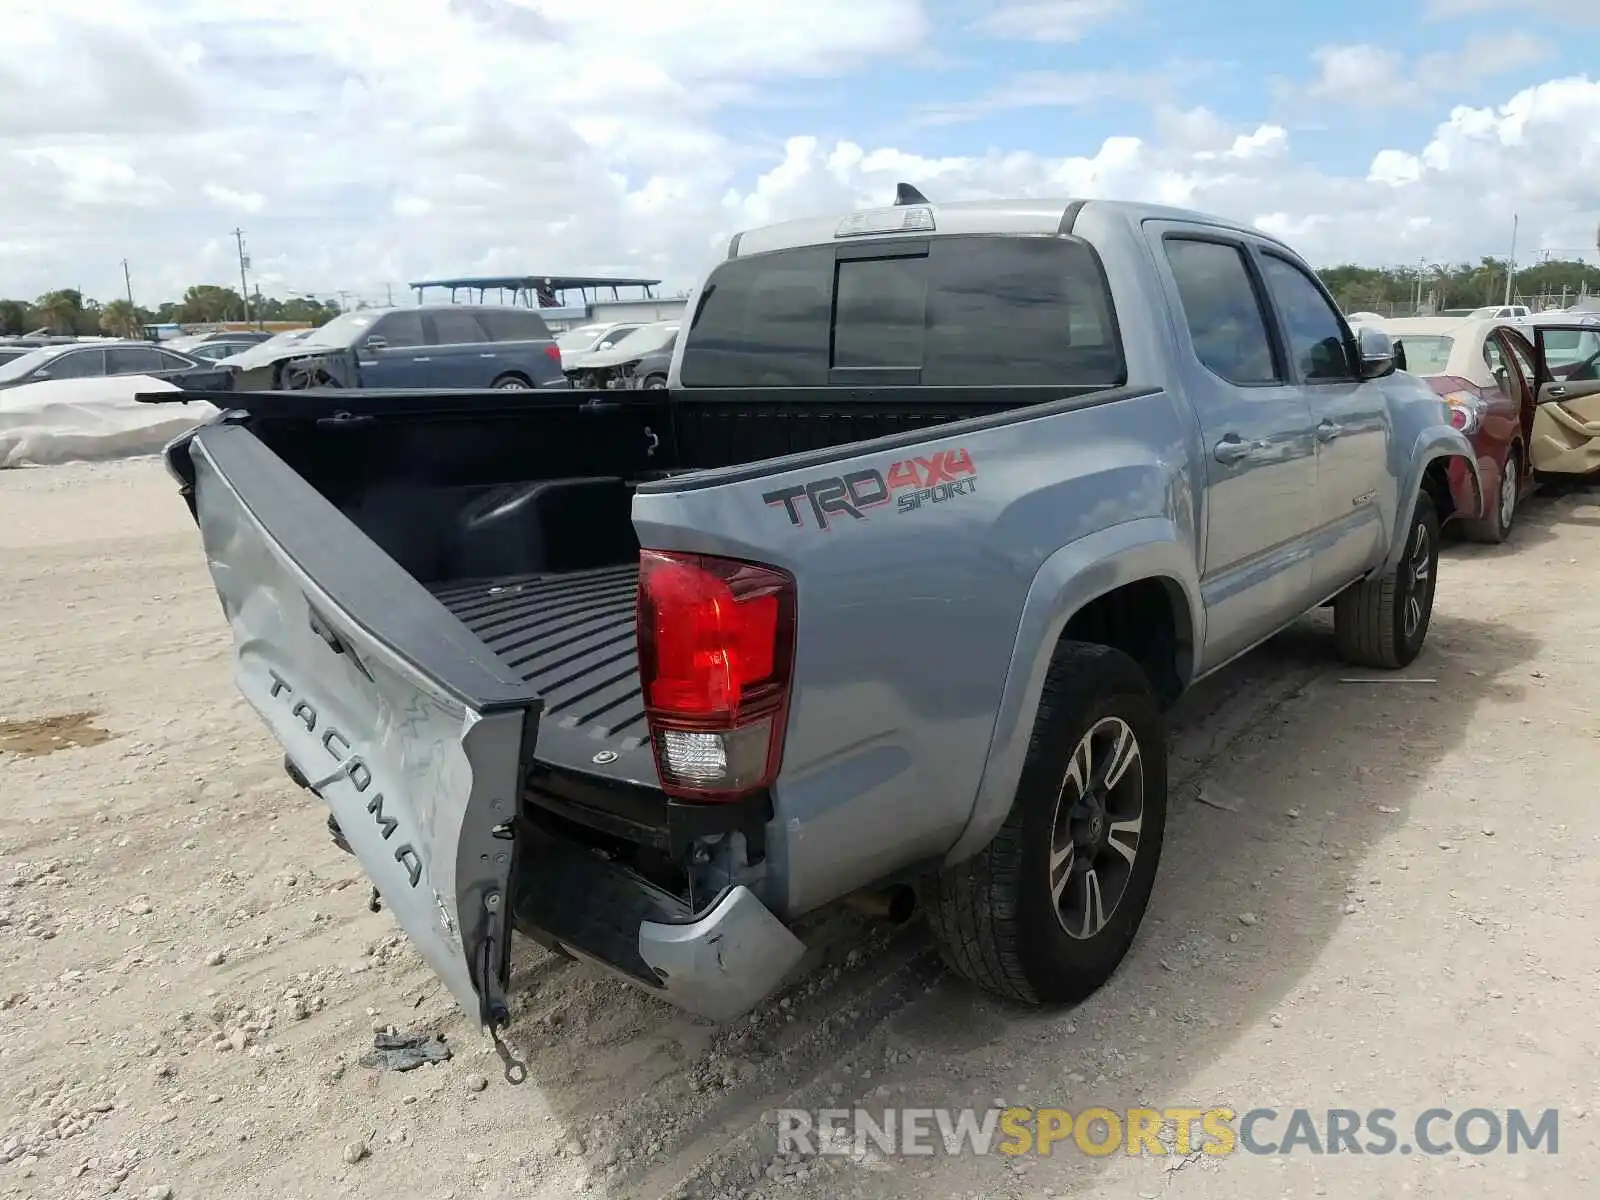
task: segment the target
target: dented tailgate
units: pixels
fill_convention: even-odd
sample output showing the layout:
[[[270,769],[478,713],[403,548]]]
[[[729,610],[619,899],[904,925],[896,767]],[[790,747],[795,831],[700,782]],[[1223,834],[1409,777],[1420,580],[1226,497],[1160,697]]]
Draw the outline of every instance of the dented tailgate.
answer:
[[[465,1009],[493,1028],[505,1019],[514,816],[520,784],[537,736],[540,698],[433,597],[245,428],[224,422],[205,426],[167,449],[169,465],[187,485],[210,570],[233,634],[236,682],[333,815],[394,917]]]

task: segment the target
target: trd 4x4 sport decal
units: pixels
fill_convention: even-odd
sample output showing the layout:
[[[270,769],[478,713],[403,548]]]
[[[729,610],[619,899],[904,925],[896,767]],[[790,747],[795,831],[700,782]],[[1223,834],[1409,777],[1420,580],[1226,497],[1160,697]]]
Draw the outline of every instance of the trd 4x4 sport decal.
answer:
[[[829,530],[831,520],[845,515],[857,521],[866,519],[869,511],[895,502],[897,511],[902,514],[976,492],[976,471],[967,449],[937,451],[930,457],[921,457],[895,462],[886,474],[873,467],[766,492],[762,498],[768,506],[783,506],[792,526],[804,526],[804,509],[809,508],[819,530]]]

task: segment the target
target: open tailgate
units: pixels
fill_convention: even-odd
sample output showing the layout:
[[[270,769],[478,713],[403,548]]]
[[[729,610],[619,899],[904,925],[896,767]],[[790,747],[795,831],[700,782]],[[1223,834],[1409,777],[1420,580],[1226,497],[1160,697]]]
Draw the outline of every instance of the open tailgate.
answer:
[[[536,739],[542,702],[528,684],[504,667],[473,633],[247,429],[225,417],[173,442],[165,453],[196,518],[213,581],[233,633],[236,683],[328,808],[399,924],[463,1007],[492,1029],[506,1020],[514,814]]]

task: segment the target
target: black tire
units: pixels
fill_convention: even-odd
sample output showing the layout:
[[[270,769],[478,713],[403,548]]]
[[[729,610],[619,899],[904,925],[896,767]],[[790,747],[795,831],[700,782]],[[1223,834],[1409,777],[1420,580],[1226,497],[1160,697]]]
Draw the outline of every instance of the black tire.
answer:
[[[1340,656],[1349,664],[1394,670],[1408,666],[1420,653],[1429,627],[1437,579],[1440,528],[1436,508],[1426,491],[1420,493],[1410,523],[1401,562],[1392,570],[1350,586],[1336,598],[1334,609],[1335,633]]]
[[[1472,541],[1488,544],[1503,544],[1509,536],[1515,521],[1517,497],[1522,482],[1519,446],[1514,443],[1508,448],[1506,460],[1501,469],[1500,485],[1497,491],[1497,502],[1492,511],[1482,518],[1461,521],[1462,533]]]
[[[498,377],[493,380],[491,387],[497,390],[533,390],[533,385],[528,379],[518,373],[508,373]]]
[[[941,872],[928,884],[926,911],[943,958],[952,970],[983,989],[1033,1006],[1076,1003],[1107,982],[1129,949],[1153,891],[1163,840],[1167,798],[1167,764],[1163,725],[1157,697],[1138,665],[1121,651],[1098,645],[1065,641],[1059,645],[1049,669],[1028,752],[1010,813],[993,841],[979,854]],[[1061,844],[1058,808],[1071,800],[1081,748],[1089,742],[1089,779],[1103,779],[1102,768],[1122,761],[1113,751],[1124,730],[1136,752],[1107,796],[1097,819],[1081,815],[1069,828],[1100,845],[1077,848],[1068,860],[1059,907],[1052,879]],[[1105,921],[1085,938],[1078,909],[1090,894],[1086,879],[1093,874]],[[1127,845],[1131,802],[1139,806],[1131,863],[1115,847]],[[1068,934],[1069,918],[1079,934]],[[1107,888],[1098,887],[1104,869]]]
[[[653,390],[665,389],[667,385],[667,375],[657,373],[647,376],[643,383],[643,388]]]

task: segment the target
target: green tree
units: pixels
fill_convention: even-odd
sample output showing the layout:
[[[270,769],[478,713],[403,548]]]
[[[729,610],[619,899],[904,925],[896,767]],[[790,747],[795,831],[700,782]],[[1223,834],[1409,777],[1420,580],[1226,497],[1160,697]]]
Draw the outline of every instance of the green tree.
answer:
[[[20,335],[27,332],[27,322],[29,314],[29,306],[22,300],[0,300],[0,335]]]
[[[53,333],[68,334],[75,332],[78,317],[83,309],[83,300],[80,292],[75,289],[62,289],[47,293],[39,298],[34,305],[34,315],[39,322]]]
[[[212,323],[230,319],[244,320],[246,309],[242,297],[234,289],[205,284],[188,287],[176,318],[179,322],[194,323]]]
[[[99,326],[101,331],[112,336],[128,338],[134,338],[143,335],[144,315],[131,303],[125,299],[118,299],[106,304],[100,313]]]

